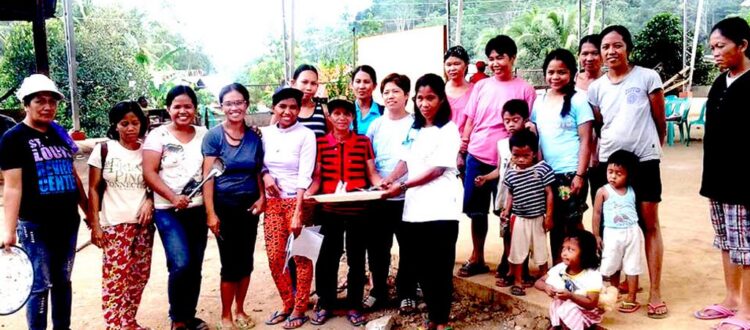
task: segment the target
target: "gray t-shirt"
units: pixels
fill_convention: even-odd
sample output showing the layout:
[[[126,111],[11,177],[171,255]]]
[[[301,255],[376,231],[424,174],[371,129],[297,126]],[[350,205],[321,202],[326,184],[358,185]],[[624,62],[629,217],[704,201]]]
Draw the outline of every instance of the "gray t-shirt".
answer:
[[[235,146],[230,145],[224,135],[223,125],[219,125],[210,129],[203,139],[202,150],[204,156],[212,156],[221,159],[226,167],[223,174],[215,178],[215,199],[219,199],[225,203],[238,204],[254,202],[251,197],[259,193],[257,177],[262,168],[263,158],[263,150],[261,141],[257,134],[247,129],[239,145]]]
[[[606,74],[596,80],[589,85],[588,96],[589,102],[600,109],[603,122],[599,144],[599,161],[606,162],[611,154],[619,149],[623,149],[635,153],[641,161],[660,159],[661,153],[661,147],[657,132],[656,125],[651,114],[651,108],[649,94],[662,88],[662,81],[658,74],[653,70],[638,66],[634,66],[629,74],[621,82],[613,84]]]

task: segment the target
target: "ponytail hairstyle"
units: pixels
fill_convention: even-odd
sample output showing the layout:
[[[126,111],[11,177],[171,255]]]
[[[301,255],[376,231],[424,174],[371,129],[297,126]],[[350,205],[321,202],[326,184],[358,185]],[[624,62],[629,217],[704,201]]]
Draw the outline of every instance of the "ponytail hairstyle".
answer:
[[[546,77],[547,68],[552,60],[559,60],[566,66],[570,73],[570,78],[567,84],[563,87],[562,91],[564,95],[564,103],[560,114],[562,118],[566,116],[570,113],[571,107],[571,99],[576,92],[575,87],[575,81],[574,76],[577,72],[577,65],[575,57],[571,52],[565,49],[559,48],[550,52],[546,57],[543,63],[543,71]]]

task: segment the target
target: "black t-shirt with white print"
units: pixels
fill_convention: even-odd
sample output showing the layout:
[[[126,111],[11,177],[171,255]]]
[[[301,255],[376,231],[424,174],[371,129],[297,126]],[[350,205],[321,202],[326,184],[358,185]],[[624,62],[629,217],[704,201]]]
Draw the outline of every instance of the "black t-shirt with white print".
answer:
[[[24,124],[20,123],[5,133],[0,140],[0,166],[1,170],[22,169],[22,193],[19,214],[19,219],[41,223],[58,223],[62,221],[79,221],[77,207],[79,194],[74,174],[73,155],[69,147],[55,131],[50,129],[46,132],[40,132]]]

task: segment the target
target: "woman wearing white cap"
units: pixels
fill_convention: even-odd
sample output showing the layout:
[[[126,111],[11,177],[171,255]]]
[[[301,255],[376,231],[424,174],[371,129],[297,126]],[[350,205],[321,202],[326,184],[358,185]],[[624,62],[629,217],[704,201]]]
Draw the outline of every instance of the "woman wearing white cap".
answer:
[[[16,96],[22,101],[26,115],[23,121],[5,133],[0,141],[0,166],[5,177],[4,194],[4,224],[2,228],[1,243],[6,249],[20,241],[32,262],[35,276],[30,297],[27,304],[27,324],[29,329],[47,329],[47,300],[53,304],[52,322],[55,329],[70,329],[72,293],[70,278],[74,259],[79,222],[78,204],[85,213],[87,201],[86,195],[73,165],[76,148],[69,136],[54,121],[58,103],[63,97],[53,82],[45,75],[35,74],[25,78]]]

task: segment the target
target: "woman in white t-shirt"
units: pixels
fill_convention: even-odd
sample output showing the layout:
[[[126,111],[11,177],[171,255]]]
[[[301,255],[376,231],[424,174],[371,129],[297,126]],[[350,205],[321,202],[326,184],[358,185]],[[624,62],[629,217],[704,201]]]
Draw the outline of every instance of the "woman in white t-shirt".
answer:
[[[150,275],[151,259],[154,235],[154,227],[152,223],[153,205],[153,196],[147,191],[142,172],[142,146],[141,141],[148,127],[148,120],[139,105],[131,100],[116,104],[109,112],[110,127],[107,133],[108,140],[95,146],[88,161],[89,167],[89,198],[88,217],[91,228],[91,243],[103,249],[102,276],[102,295],[105,323],[108,329],[144,329],[135,320],[142,294]]]
[[[203,157],[201,149],[203,138],[207,131],[204,127],[193,125],[198,101],[195,93],[189,86],[176,86],[167,93],[166,106],[172,120],[170,124],[158,127],[149,133],[143,145],[143,174],[147,184],[154,192],[155,209],[154,220],[165,250],[169,275],[168,287],[169,313],[172,323],[172,328],[207,329],[205,322],[195,317],[197,303],[200,292],[202,263],[207,240],[207,230],[206,215],[200,190],[196,192],[192,198],[187,198],[198,186],[202,179],[202,167]]]
[[[414,134],[407,137],[406,147],[399,163],[387,182],[394,182],[393,178],[400,178],[408,169],[408,179],[400,184],[392,184],[384,195],[385,198],[397,196],[405,191],[405,201],[401,232],[404,238],[399,257],[409,259],[408,265],[422,287],[429,314],[428,319],[428,328],[441,330],[448,327],[452,293],[452,273],[455,260],[455,248],[458,232],[458,218],[461,211],[462,195],[461,183],[457,176],[456,158],[461,142],[457,127],[451,120],[451,109],[445,93],[445,82],[436,74],[426,74],[416,81],[415,111]]]

